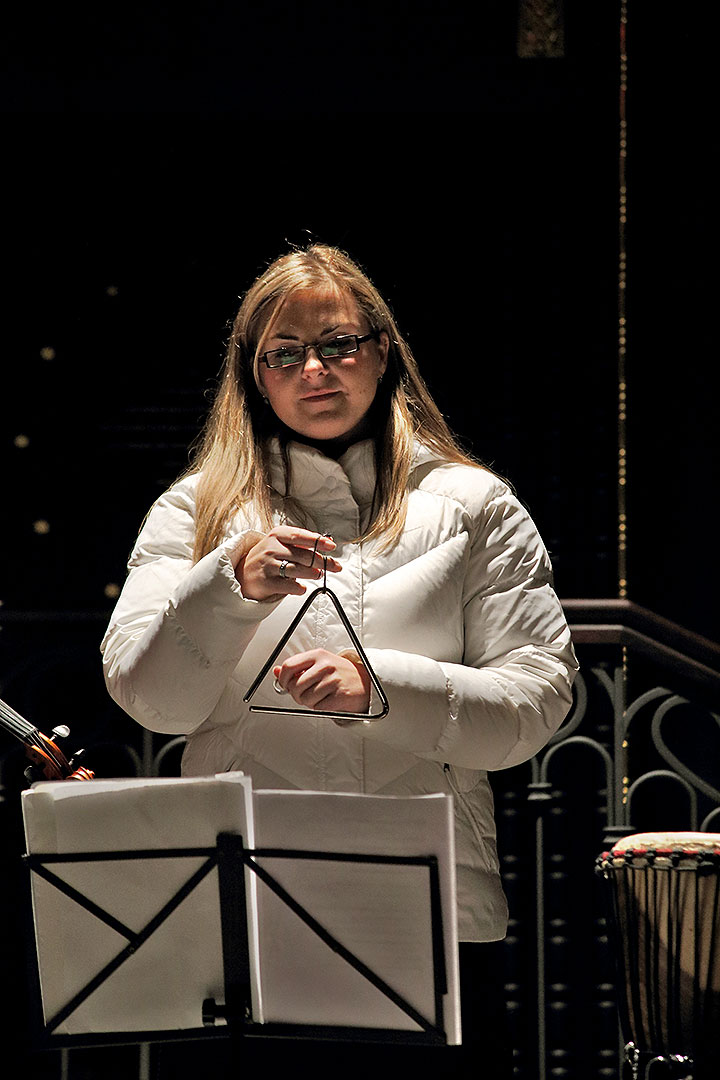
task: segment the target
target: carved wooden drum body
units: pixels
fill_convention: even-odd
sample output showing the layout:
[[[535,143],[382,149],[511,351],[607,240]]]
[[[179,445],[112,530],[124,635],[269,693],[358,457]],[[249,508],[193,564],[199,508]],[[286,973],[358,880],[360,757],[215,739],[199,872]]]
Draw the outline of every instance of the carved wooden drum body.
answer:
[[[618,1003],[625,1042],[642,1055],[691,1058],[696,1067],[693,1076],[710,1075],[720,1061],[720,834],[691,832],[639,833],[625,838],[598,859],[597,870],[608,884],[611,906],[611,924],[619,970]]]

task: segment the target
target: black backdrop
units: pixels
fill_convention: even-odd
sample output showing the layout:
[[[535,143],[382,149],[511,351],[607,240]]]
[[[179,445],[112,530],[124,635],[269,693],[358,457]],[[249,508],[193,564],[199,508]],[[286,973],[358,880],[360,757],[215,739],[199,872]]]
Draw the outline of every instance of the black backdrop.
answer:
[[[515,4],[449,5],[329,5],[279,5],[271,19],[247,4],[170,24],[158,13],[138,23],[94,19],[75,35],[55,16],[36,28],[32,52],[23,57],[17,16],[8,38],[16,47],[6,73],[5,307],[2,418],[6,524],[2,534],[3,611],[109,609],[106,587],[121,583],[127,551],[148,504],[187,461],[186,448],[205,412],[237,297],[267,260],[309,235],[344,247],[366,267],[389,299],[451,424],[471,449],[511,480],[537,520],[554,560],[561,596],[613,596],[617,590],[618,3],[565,4],[565,57],[521,60],[516,56]],[[672,20],[672,4],[629,5],[628,436],[629,592],[630,598],[711,637],[717,636],[705,558],[708,502],[712,503],[716,410],[706,384],[711,365],[710,282],[706,267],[713,185],[709,167],[710,4],[686,4],[682,24]],[[351,164],[335,165],[335,148],[350,152]]]
[[[345,247],[366,266],[391,303],[452,426],[480,457],[511,478],[537,518],[553,551],[564,595],[614,593],[615,404],[613,192],[608,180],[607,205],[585,216],[584,207],[599,181],[574,159],[558,182],[541,171],[544,154],[569,155],[565,132],[543,131],[541,121],[512,146],[503,127],[467,119],[429,118],[389,146],[371,135],[357,140],[357,164],[342,171],[341,183],[312,156],[303,161],[303,140],[285,133],[291,165],[275,174],[269,150],[251,170],[214,174],[207,164],[228,131],[201,132],[194,121],[133,132],[134,161],[124,160],[127,133],[96,136],[88,174],[70,184],[58,176],[22,223],[24,236],[13,289],[10,436],[26,435],[28,445],[11,445],[14,507],[15,567],[6,604],[77,608],[101,605],[106,582],[118,582],[136,526],[150,501],[186,462],[185,446],[205,410],[238,296],[266,259],[310,234]],[[61,151],[78,154],[78,131],[62,136]],[[317,130],[345,123],[329,113],[313,120]],[[32,533],[37,520],[48,521],[49,532]],[[375,117],[367,116],[361,127],[371,132]],[[599,280],[597,261],[605,263],[605,281]]]

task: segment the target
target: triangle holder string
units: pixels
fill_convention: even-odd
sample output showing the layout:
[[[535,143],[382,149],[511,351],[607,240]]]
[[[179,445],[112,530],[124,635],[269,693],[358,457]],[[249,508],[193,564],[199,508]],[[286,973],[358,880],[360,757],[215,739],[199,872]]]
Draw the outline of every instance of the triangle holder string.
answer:
[[[320,595],[328,595],[351,641],[368,673],[372,686],[380,701],[380,709],[374,713],[266,706],[250,705],[250,712],[326,717],[338,720],[355,720],[367,722],[384,718],[389,712],[388,699],[337,596],[327,585],[327,558],[323,555],[323,583],[310,593],[243,698],[243,702],[249,702],[271,669],[279,655],[311,606]]]

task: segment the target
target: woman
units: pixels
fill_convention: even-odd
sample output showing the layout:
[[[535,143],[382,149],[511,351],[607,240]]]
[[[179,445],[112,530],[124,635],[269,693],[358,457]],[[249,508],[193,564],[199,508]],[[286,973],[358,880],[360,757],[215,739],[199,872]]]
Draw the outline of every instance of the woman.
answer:
[[[102,645],[108,690],[127,712],[151,730],[188,735],[182,771],[189,776],[240,768],[257,787],[397,794],[452,793],[456,817],[459,935],[462,942],[494,942],[505,935],[507,911],[499,875],[489,771],[516,765],[538,752],[567,715],[576,665],[566,621],[552,588],[550,562],[532,521],[504,482],[460,451],[432,399],[386,304],[363,272],[339,250],[317,245],[278,258],[248,290],[235,320],[221,384],[198,454],[190,471],[153,506],[132,553],[129,575]],[[371,723],[251,712],[243,696],[324,569],[389,700],[388,715]],[[327,596],[320,596],[292,636],[252,703],[277,706],[282,693],[291,709],[375,713],[371,680]]]

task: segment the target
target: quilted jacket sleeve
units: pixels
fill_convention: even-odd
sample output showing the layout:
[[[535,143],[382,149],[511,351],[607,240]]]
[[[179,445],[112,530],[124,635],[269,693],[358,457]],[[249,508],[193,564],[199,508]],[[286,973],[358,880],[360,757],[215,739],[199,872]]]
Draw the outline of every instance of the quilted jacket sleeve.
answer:
[[[187,734],[200,725],[213,710],[233,670],[263,618],[277,605],[244,599],[233,569],[241,555],[257,540],[259,534],[252,532],[238,533],[193,566],[194,502],[191,481],[181,481],[155,504],[139,536],[129,562],[129,574],[101,645],[106,686],[117,703],[143,726],[159,732]]]
[[[363,726],[363,735],[427,758],[467,768],[493,770],[514,766],[536,754],[559,727],[570,708],[577,664],[564,614],[552,586],[550,560],[532,519],[506,487],[498,482],[494,495],[479,508],[469,508],[471,541],[464,584],[464,663],[447,663],[395,650],[367,649],[367,655],[387,693],[391,708],[385,719]]]

